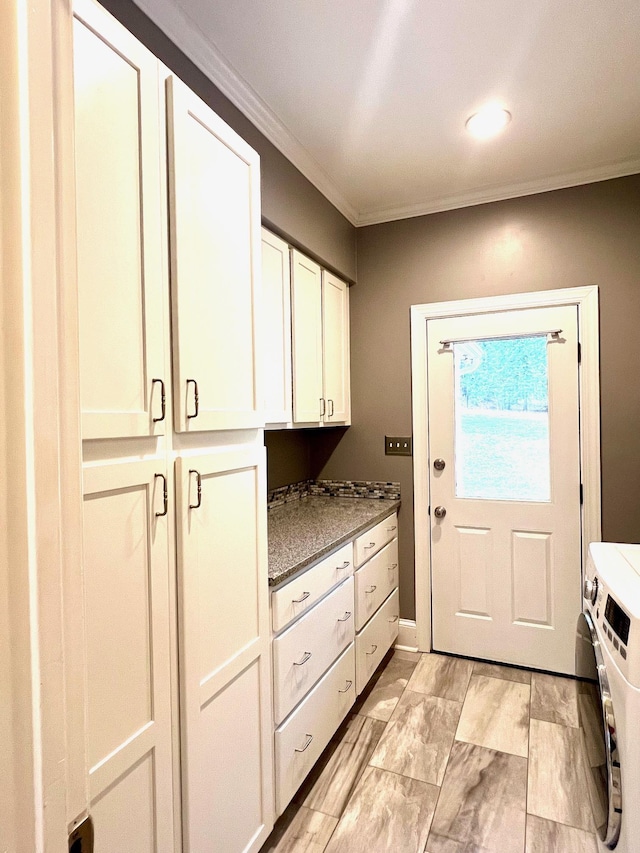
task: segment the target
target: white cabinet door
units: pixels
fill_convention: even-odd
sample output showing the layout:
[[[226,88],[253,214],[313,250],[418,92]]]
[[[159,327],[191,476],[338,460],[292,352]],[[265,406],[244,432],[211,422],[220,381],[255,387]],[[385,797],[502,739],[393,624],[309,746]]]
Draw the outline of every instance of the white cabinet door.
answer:
[[[262,233],[262,276],[264,315],[264,332],[263,336],[264,358],[265,416],[266,424],[284,424],[292,421],[291,315],[290,274],[290,256],[288,243],[263,228]]]
[[[95,824],[95,853],[132,850],[170,853],[174,850],[170,699],[170,622],[167,533],[166,471],[164,458],[140,462],[113,463],[84,469],[83,539],[84,543],[83,593],[85,614],[86,706],[86,743],[89,778],[90,810]]]
[[[273,821],[273,749],[271,727],[271,680],[270,676],[264,448],[251,448],[178,459],[176,464],[178,503],[178,569],[184,835],[185,853],[235,853],[258,850],[270,832]]]
[[[323,396],[325,400],[325,424],[350,423],[350,400],[349,293],[348,285],[324,269],[322,275],[322,316],[323,338]]]
[[[293,420],[297,423],[317,423],[321,421],[324,408],[322,370],[322,291],[320,266],[296,250],[292,250],[292,328],[293,368]]]
[[[141,436],[164,432],[163,286],[166,280],[162,242],[161,168],[159,140],[164,132],[160,121],[157,60],[137,40],[95,4],[85,2],[74,3],[75,146],[76,162],[77,245],[82,438]]]
[[[171,272],[175,421],[177,431],[255,428],[264,425],[262,394],[257,377],[257,325],[260,320],[260,183],[258,155],[178,79],[167,78],[169,177],[171,232]]]

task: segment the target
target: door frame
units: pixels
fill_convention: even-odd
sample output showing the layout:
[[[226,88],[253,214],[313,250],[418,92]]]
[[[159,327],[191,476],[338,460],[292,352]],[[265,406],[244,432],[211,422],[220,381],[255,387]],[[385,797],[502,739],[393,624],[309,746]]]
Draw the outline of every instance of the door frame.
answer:
[[[418,649],[423,652],[432,651],[431,584],[429,462],[428,454],[427,337],[427,321],[433,319],[555,306],[576,306],[578,311],[578,339],[581,352],[579,367],[580,453],[583,502],[581,509],[582,569],[583,574],[589,542],[601,540],[600,400],[599,351],[599,306],[597,285],[414,305],[410,308],[413,445],[413,478],[415,559],[416,635]]]

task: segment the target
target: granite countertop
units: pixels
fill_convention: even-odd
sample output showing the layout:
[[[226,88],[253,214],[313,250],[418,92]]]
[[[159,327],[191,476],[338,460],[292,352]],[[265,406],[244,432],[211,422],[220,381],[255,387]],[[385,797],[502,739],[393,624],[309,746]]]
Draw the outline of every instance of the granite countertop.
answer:
[[[269,586],[275,586],[284,581],[352,538],[362,531],[382,520],[400,506],[400,500],[347,497],[307,496],[270,509],[268,513],[268,538]]]

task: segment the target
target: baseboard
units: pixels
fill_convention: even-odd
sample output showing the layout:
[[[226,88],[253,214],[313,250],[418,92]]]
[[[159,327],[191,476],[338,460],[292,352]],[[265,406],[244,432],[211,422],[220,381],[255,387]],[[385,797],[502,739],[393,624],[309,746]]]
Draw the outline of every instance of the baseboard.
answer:
[[[415,620],[409,620],[400,618],[399,623],[399,631],[396,643],[394,648],[406,651],[418,651],[417,642],[417,630]]]

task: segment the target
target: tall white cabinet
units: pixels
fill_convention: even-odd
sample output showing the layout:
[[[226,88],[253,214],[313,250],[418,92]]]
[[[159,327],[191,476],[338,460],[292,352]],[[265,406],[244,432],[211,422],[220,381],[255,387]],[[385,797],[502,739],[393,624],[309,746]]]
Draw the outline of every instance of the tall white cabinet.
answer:
[[[78,0],[75,6],[75,116],[81,392],[84,486],[83,598],[84,606],[84,751],[89,810],[95,826],[95,853],[136,850],[158,853],[248,853],[259,850],[273,824],[273,776],[266,542],[266,475],[257,328],[260,306],[260,224],[259,157],[120,25],[90,0]]]

